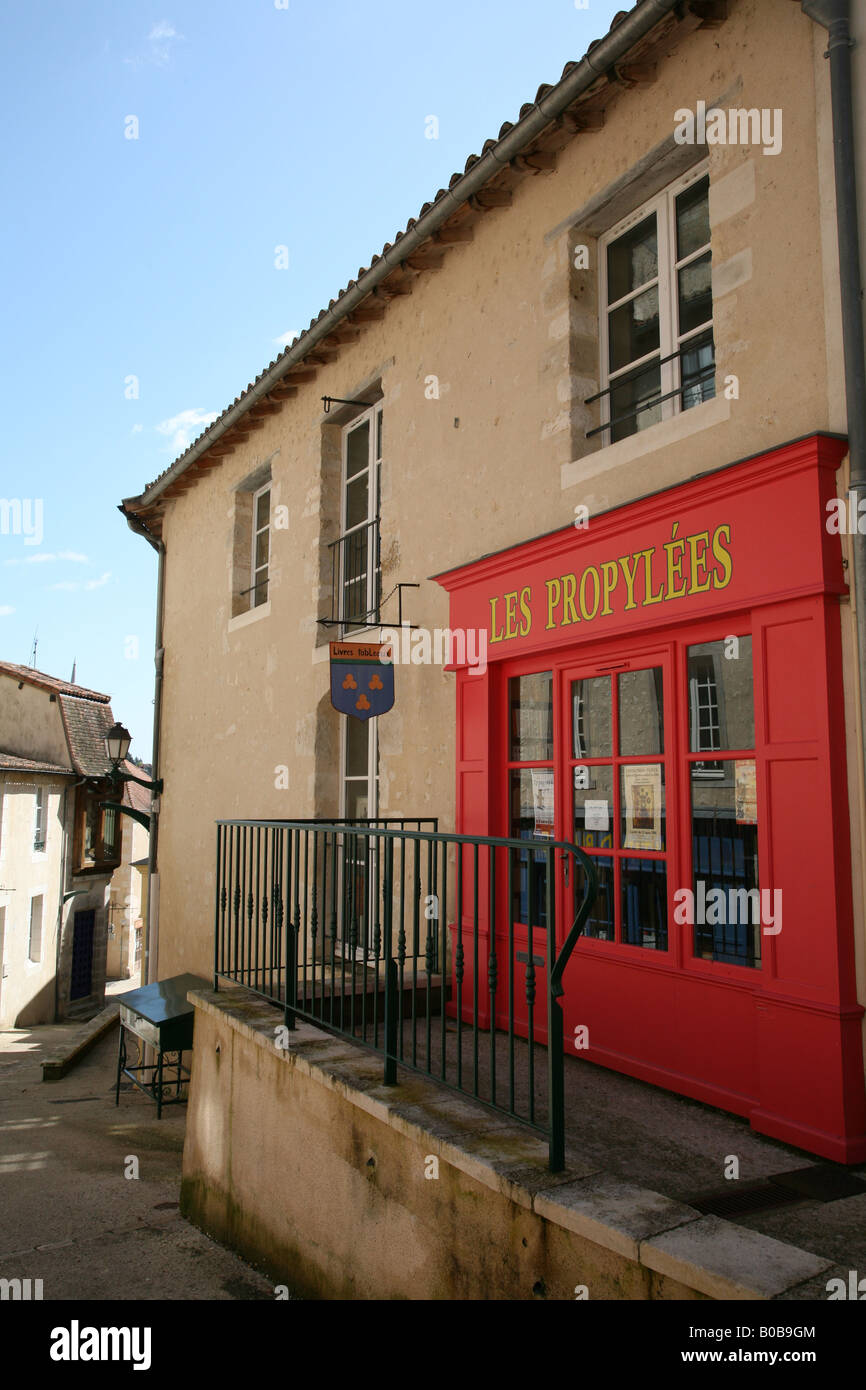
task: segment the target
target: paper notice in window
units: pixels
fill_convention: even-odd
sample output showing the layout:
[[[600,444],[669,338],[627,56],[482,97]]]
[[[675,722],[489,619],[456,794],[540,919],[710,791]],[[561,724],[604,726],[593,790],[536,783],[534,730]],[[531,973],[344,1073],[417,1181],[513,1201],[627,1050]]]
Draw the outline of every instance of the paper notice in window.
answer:
[[[554,838],[554,774],[552,769],[531,769],[534,813],[534,833],[536,838]]]
[[[754,760],[736,760],[735,765],[735,820],[738,825],[757,824],[756,764]]]
[[[608,800],[588,800],[584,803],[585,819],[585,829],[589,830],[607,832],[610,828],[609,805]]]
[[[663,848],[662,837],[662,768],[660,764],[626,765],[622,769],[625,816],[625,837],[623,847],[629,849],[659,851]]]

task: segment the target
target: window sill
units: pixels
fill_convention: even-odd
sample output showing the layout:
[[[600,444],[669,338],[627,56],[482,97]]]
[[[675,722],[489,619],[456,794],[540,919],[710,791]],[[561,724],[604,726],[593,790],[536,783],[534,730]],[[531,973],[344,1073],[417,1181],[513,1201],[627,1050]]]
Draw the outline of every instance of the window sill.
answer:
[[[230,633],[253,623],[270,615],[271,607],[269,599],[266,603],[230,619],[226,630]]]
[[[616,469],[646,455],[672,446],[696,433],[727,420],[731,416],[730,401],[723,396],[717,396],[711,400],[680,413],[647,429],[562,466],[561,471],[561,490],[584,483],[591,478]]]

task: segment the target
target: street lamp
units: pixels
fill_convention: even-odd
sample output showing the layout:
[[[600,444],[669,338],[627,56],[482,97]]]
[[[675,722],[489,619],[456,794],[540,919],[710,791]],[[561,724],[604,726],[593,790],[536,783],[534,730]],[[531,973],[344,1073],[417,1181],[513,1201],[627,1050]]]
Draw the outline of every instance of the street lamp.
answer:
[[[107,757],[112,766],[108,773],[108,777],[116,789],[123,782],[133,782],[159,794],[163,792],[163,779],[147,780],[121,770],[119,764],[126,759],[131,742],[129,731],[121,724],[116,722],[104,735],[104,744]],[[137,819],[143,824],[150,824],[143,813],[133,811],[127,808],[118,808]],[[103,803],[107,806],[112,803]]]

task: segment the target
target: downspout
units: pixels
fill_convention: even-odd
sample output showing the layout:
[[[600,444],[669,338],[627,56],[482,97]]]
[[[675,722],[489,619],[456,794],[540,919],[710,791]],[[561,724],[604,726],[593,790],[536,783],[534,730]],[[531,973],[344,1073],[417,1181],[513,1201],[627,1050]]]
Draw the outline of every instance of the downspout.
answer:
[[[163,626],[166,552],[164,542],[156,537],[142,520],[129,513],[122,504],[117,508],[124,515],[131,530],[145,538],[158,554],[158,575],[154,662],[154,708],[151,780],[157,781],[161,775],[160,760],[161,712],[164,661]],[[158,853],[159,797],[153,793],[150,808],[148,868],[148,919],[144,943],[141,980],[142,986],[151,983],[151,974],[156,973],[158,961],[159,900],[158,889]]]
[[[843,349],[850,475],[849,484],[849,508],[858,519],[851,536],[859,672],[861,737],[863,748],[863,773],[866,778],[866,536],[859,528],[859,507],[866,494],[866,345],[864,341],[863,300],[856,185],[856,151],[851,50],[854,45],[850,31],[850,0],[802,0],[802,12],[827,30],[832,116]]]

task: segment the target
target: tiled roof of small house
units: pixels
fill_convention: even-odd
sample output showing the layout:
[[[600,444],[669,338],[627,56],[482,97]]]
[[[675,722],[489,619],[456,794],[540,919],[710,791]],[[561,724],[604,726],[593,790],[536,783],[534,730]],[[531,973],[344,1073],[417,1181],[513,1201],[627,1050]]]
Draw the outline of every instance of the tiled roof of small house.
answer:
[[[48,762],[25,758],[13,753],[0,750],[0,771],[8,771],[75,776],[73,769]]]
[[[61,693],[58,697],[70,752],[74,768],[81,776],[105,776],[111,765],[106,753],[104,743],[105,735],[115,721],[109,703],[98,703],[94,700]]]
[[[72,683],[39,671],[31,667],[0,661],[0,673],[54,694],[70,695],[79,698],[109,704],[110,696]]]

